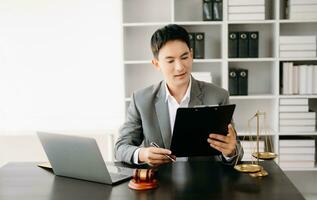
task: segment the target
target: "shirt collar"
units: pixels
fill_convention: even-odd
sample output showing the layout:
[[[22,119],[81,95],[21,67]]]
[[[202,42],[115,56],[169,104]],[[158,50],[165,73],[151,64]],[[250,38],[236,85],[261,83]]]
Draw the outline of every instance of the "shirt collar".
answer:
[[[181,101],[181,102],[185,100],[185,99],[189,99],[190,98],[191,86],[192,81],[190,76],[190,79],[188,87],[184,96],[182,100]],[[168,98],[175,98],[171,95],[166,82],[165,83],[165,88],[166,94],[165,101],[168,101]]]

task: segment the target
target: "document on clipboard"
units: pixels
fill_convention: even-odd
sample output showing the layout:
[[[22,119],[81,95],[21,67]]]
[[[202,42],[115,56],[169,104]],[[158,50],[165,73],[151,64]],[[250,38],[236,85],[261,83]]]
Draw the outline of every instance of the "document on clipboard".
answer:
[[[227,135],[228,131],[228,124],[231,123],[234,111],[236,104],[228,104],[230,105],[210,106],[204,106],[185,108],[178,108],[176,116],[170,150],[172,151],[172,154],[178,157],[204,156],[219,155],[221,152],[211,147],[207,141],[207,139],[210,133],[215,133],[225,135]]]

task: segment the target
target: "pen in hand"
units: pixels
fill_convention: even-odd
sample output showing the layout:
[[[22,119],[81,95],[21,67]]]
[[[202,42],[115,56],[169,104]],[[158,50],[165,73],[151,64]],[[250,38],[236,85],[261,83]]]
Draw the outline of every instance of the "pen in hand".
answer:
[[[163,155],[165,156],[171,160],[173,162],[177,161],[169,155],[165,154]],[[160,148],[155,142],[151,142],[150,145],[157,148]]]

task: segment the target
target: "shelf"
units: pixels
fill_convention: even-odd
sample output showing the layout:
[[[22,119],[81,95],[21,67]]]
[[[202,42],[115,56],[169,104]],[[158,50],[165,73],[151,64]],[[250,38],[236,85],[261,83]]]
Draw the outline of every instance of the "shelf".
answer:
[[[238,134],[239,137],[248,136],[256,136],[256,133],[255,132],[251,132],[251,134],[249,131],[243,130],[238,130],[240,129],[236,130]],[[260,137],[267,136],[274,136],[278,134],[274,131],[272,129],[269,134],[262,135],[264,134],[262,133],[260,133]],[[245,141],[248,141],[248,138],[245,138]],[[241,141],[242,141],[242,139],[238,139]]]
[[[282,168],[283,171],[317,171],[317,167],[313,167],[315,168]]]
[[[317,61],[317,57],[313,57],[315,58],[279,58],[280,61]]]
[[[265,62],[274,61],[277,59],[273,58],[229,58],[228,61],[231,62]]]
[[[282,24],[295,23],[317,23],[317,20],[296,20],[283,19],[281,20],[278,21]]]
[[[123,27],[137,27],[152,26],[166,26],[164,25],[171,23],[169,22],[142,22],[140,23],[123,23]]]
[[[222,62],[222,59],[194,59],[193,62],[196,63],[209,63]]]
[[[239,20],[235,21],[228,21],[228,24],[273,24],[277,21],[275,20]]]
[[[281,132],[280,131],[279,136],[316,136],[317,134],[317,132],[305,132],[307,133],[303,132],[300,133],[296,132]]]
[[[247,95],[245,96],[230,96],[229,98],[232,100],[245,100],[260,99],[274,99],[278,96],[272,95]]]
[[[196,63],[220,63],[224,60],[220,59],[194,59],[193,62]],[[151,61],[152,60],[127,60],[129,61],[124,61],[124,64],[132,64],[130,65],[135,64],[152,64]]]
[[[300,98],[317,98],[317,95],[279,95],[279,98],[295,98],[293,99]]]
[[[178,22],[173,22],[173,23],[181,25],[221,25],[224,23],[221,21],[176,21]]]
[[[151,64],[151,61],[149,60],[138,60],[134,61],[124,61],[124,64]]]

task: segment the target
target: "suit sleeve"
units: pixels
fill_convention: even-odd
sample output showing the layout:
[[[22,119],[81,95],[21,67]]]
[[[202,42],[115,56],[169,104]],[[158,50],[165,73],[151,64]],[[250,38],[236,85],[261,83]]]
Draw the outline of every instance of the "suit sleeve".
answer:
[[[115,147],[115,156],[118,161],[127,162],[125,163],[133,164],[133,155],[134,153],[139,147],[142,143],[144,138],[142,126],[142,122],[141,117],[136,105],[135,98],[135,94],[133,94],[131,98],[131,100],[127,113],[127,117],[126,121],[120,129],[119,132],[119,136],[116,142]]]

